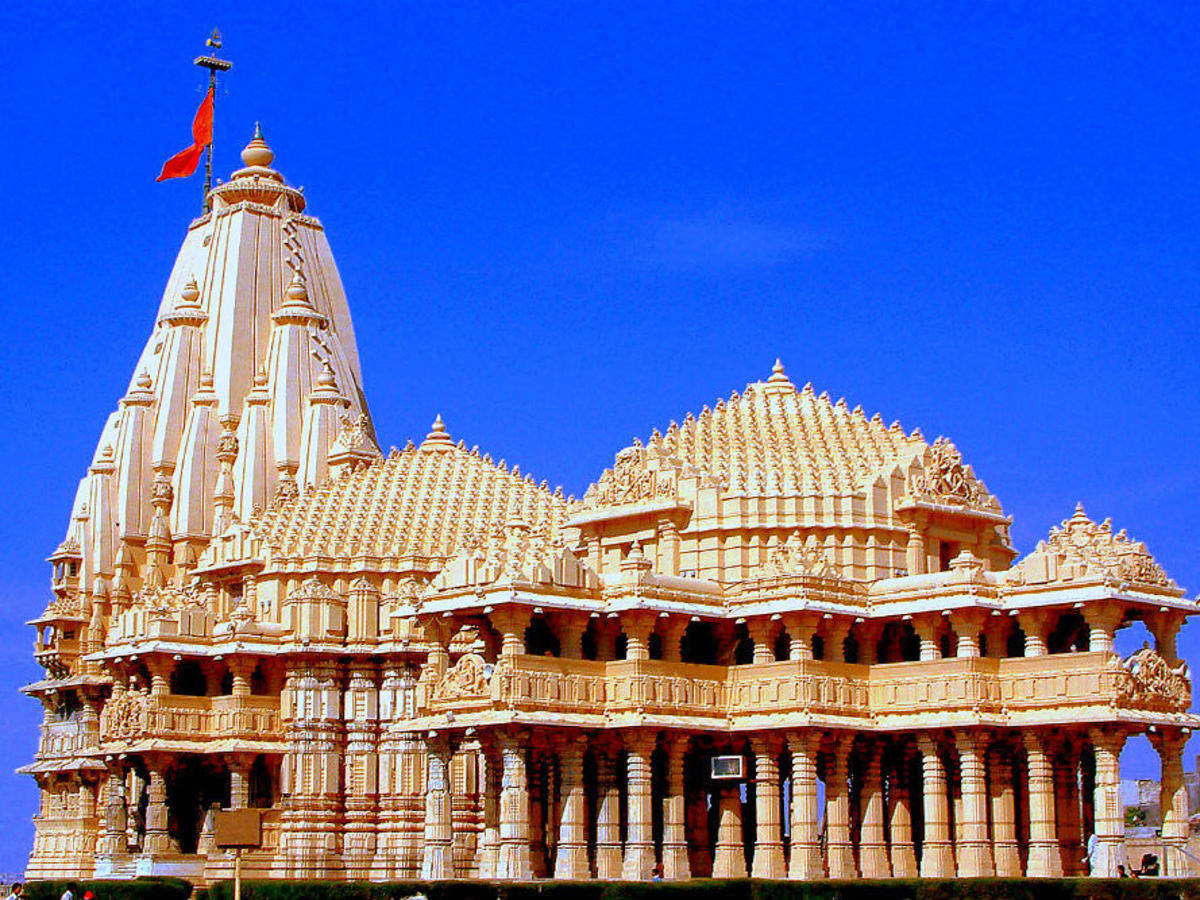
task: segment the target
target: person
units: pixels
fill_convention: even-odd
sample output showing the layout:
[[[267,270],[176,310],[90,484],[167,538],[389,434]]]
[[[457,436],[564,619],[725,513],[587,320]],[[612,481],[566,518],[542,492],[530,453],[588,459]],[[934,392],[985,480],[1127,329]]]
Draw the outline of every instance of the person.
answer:
[[[60,900],[76,900],[75,892],[78,890],[77,886],[73,883],[69,883],[60,898]]]
[[[14,882],[11,886],[10,893],[3,900],[20,900],[23,894],[23,885],[19,882]]]
[[[1098,853],[1099,849],[1098,836],[1093,832],[1088,838],[1086,846],[1086,854],[1084,859],[1089,875],[1096,872],[1099,859]]]
[[[84,892],[83,896],[83,900],[95,900],[95,894],[89,889]]]
[[[1124,865],[1118,864],[1117,869],[1117,873],[1119,878],[1125,878],[1129,877],[1129,876]]]
[[[1147,853],[1142,857],[1139,875],[1146,877],[1155,877],[1159,875],[1159,863],[1158,858],[1155,854]]]

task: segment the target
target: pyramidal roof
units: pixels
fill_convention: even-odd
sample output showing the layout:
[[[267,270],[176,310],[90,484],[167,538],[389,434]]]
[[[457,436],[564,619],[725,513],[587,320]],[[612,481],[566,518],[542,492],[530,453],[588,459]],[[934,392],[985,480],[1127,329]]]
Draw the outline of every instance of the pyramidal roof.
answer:
[[[271,506],[255,526],[275,558],[300,557],[314,554],[388,558],[417,557],[436,561],[431,567],[417,561],[411,568],[434,571],[461,546],[505,523],[516,523],[547,540],[559,536],[569,502],[561,493],[504,464],[452,440],[439,414],[423,443],[388,455],[339,478],[332,479],[292,501]]]
[[[322,223],[305,213],[305,198],[272,167],[274,156],[258,129],[242,155],[244,166],[210,193],[212,210],[191,223],[165,287],[154,326],[136,365],[127,392],[103,428],[92,465],[77,494],[66,544],[78,543],[85,590],[104,591],[124,544],[157,546],[186,564],[213,534],[267,506],[276,493],[326,480],[329,453],[345,423],[372,435],[349,308]],[[367,455],[379,453],[370,440]]]
[[[868,419],[860,407],[850,408],[842,398],[832,403],[825,392],[817,396],[810,383],[798,390],[786,375],[782,362],[776,361],[770,378],[747,385],[744,391],[718,401],[711,409],[706,405],[697,417],[690,412],[681,424],[672,422],[664,433],[655,429],[645,447],[639,443],[617,459],[644,468],[658,467],[663,460],[692,467],[714,478],[729,489],[770,494],[785,491],[851,492],[862,487],[875,472],[898,463],[906,464],[928,447],[918,430],[906,435],[898,422],[886,426],[878,414]],[[584,501],[601,493],[593,485]],[[611,468],[599,479],[598,486],[613,474]]]

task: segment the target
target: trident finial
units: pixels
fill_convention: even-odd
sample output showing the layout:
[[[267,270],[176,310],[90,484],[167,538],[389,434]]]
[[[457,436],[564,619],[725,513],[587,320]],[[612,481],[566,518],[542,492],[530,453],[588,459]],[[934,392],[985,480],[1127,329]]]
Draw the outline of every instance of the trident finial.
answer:
[[[212,34],[206,41],[206,45],[214,51],[210,55],[197,57],[194,61],[195,65],[209,70],[209,91],[213,96],[214,120],[215,118],[216,80],[217,71],[227,71],[232,68],[232,62],[216,57],[216,51],[222,47],[222,40],[219,30],[214,28]],[[203,210],[207,212],[211,210],[209,195],[212,184],[212,168],[213,144],[210,140],[206,152],[206,159]]]

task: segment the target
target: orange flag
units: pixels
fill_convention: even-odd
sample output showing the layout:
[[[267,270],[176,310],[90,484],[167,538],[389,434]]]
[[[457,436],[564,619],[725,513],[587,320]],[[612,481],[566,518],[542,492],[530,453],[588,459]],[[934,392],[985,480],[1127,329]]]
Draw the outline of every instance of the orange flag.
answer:
[[[213,114],[213,91],[210,89],[197,110],[193,123],[193,145],[168,159],[164,164],[157,181],[173,178],[190,176],[196,170],[203,150],[212,140]]]

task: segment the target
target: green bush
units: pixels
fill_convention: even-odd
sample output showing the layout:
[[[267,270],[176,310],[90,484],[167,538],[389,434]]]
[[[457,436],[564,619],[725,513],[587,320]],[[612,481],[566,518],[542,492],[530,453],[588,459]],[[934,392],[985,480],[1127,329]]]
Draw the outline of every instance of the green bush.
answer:
[[[192,895],[192,885],[185,880],[174,878],[141,878],[131,881],[80,880],[46,881],[29,882],[25,885],[24,897],[30,900],[58,900],[69,885],[77,885],[74,895],[79,900],[85,890],[91,890],[98,900],[186,900]]]

